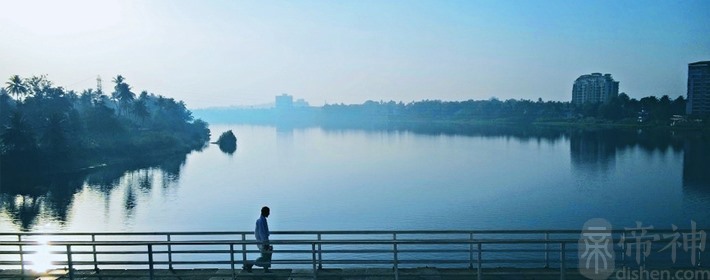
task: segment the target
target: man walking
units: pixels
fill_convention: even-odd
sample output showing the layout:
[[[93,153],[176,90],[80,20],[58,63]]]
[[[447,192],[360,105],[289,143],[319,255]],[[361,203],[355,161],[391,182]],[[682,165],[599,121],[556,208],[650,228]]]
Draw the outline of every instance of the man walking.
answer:
[[[268,227],[267,218],[270,214],[270,210],[267,206],[263,206],[261,210],[261,215],[256,222],[255,233],[255,239],[259,242],[257,245],[261,253],[260,257],[253,262],[248,262],[243,265],[243,269],[247,272],[251,273],[254,265],[258,266],[263,267],[266,274],[272,272],[269,270],[271,263],[271,259],[273,247],[269,245],[269,231]]]

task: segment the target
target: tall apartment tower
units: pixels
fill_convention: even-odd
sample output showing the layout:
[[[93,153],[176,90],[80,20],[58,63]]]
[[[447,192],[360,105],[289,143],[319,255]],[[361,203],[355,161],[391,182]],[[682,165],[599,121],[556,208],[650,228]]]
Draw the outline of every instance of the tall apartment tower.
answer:
[[[699,61],[701,62],[690,63],[688,66],[687,102],[686,112],[689,114],[698,115],[706,115],[710,114],[710,61]]]
[[[593,73],[591,74],[583,75],[576,79],[573,86],[572,97],[572,103],[576,104],[608,102],[614,97],[618,96],[619,86],[619,82],[614,80],[610,74]]]

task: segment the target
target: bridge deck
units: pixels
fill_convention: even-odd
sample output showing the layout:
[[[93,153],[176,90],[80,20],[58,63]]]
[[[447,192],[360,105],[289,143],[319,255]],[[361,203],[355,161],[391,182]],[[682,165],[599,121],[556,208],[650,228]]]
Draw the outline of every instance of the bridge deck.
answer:
[[[318,272],[317,279],[330,280],[376,280],[395,279],[393,269],[379,268],[355,268],[353,269],[323,269]],[[399,279],[404,280],[415,279],[419,280],[460,279],[476,279],[476,271],[468,269],[445,269],[424,267],[424,268],[399,269]],[[509,268],[484,269],[482,279],[504,280],[550,279],[560,279],[559,269],[531,269]],[[200,269],[178,270],[156,269],[154,273],[154,279],[185,280],[233,280],[232,271],[228,269]],[[265,273],[256,267],[253,272],[237,271],[235,277],[237,279],[249,280],[254,279],[279,279],[290,280],[313,279],[312,269],[275,269],[270,273]],[[98,273],[92,270],[75,271],[74,279],[99,279],[103,280],[126,279],[150,279],[149,270],[129,269],[131,270],[102,270]],[[23,279],[60,280],[70,279],[65,270],[56,270],[51,272],[52,276],[38,277],[28,277]],[[8,275],[18,275],[20,270],[0,270],[0,280],[19,280],[22,278]],[[574,271],[570,271],[565,279],[586,279]]]

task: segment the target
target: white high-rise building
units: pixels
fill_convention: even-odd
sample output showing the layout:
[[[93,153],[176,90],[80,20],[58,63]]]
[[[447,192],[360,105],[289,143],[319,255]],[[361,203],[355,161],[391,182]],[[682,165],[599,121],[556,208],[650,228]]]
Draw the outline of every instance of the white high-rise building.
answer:
[[[583,75],[576,79],[573,86],[572,97],[572,103],[576,104],[591,103],[605,103],[618,96],[619,86],[619,82],[614,80],[611,76],[611,74],[592,73],[592,74]]]

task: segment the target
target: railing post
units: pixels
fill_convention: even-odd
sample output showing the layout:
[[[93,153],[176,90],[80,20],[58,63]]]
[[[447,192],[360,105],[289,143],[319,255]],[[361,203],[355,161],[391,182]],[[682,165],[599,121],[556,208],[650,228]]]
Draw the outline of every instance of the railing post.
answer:
[[[21,269],[21,274],[23,277],[24,279],[25,271],[24,256],[23,251],[23,247],[20,243],[19,248],[19,253]],[[19,233],[17,236],[18,238],[18,242],[22,242],[22,237]]]
[[[232,279],[236,279],[235,265],[234,250],[234,244],[230,244],[230,258],[231,262],[230,263],[231,265]]]
[[[643,252],[650,252],[648,248],[648,244],[644,242],[643,247],[644,249],[645,250],[641,253],[641,266],[644,267],[645,267],[646,263],[646,254],[644,253]]]
[[[322,269],[323,268],[322,263],[322,245],[320,242],[318,245],[318,258],[319,262],[318,265],[318,269]],[[317,235],[317,240],[320,241],[322,240],[321,234],[319,232]]]
[[[398,264],[398,260],[397,235],[396,233],[393,233],[393,239],[394,259],[394,272],[395,280],[398,280],[399,278]]]
[[[560,279],[566,279],[566,273],[568,268],[572,271],[571,277],[577,276],[576,265],[577,257],[575,253],[577,249],[576,241],[558,238],[559,231],[549,230],[528,232],[537,236],[534,242],[539,246],[539,235],[544,233],[544,242],[545,254],[544,258],[546,270],[555,270],[553,253],[558,249],[554,248],[559,245]],[[421,238],[416,236],[410,238],[409,235],[430,234],[442,234],[442,232],[437,232],[429,233],[425,231],[400,232],[392,231],[387,232],[361,233],[355,234],[373,234],[377,237],[378,241],[370,243],[382,250],[386,253],[387,248],[386,240],[380,240],[391,234],[393,250],[393,269],[394,279],[399,279],[399,267],[400,263],[405,264],[403,278],[407,277],[407,270],[412,267],[410,257],[410,250],[417,251],[422,246],[414,245],[427,242],[410,242]],[[79,234],[83,236],[72,240],[85,240],[90,236],[91,243],[87,246],[83,243],[62,242],[58,247],[66,247],[66,261],[67,271],[64,277],[68,279],[82,278],[81,270],[92,266],[90,262],[83,262],[83,257],[76,261],[71,247],[86,247],[91,246],[91,251],[83,251],[81,248],[77,249],[77,255],[93,256],[93,269],[98,273],[100,269],[98,266],[98,247],[105,246],[106,243],[98,243],[98,237],[102,235],[102,242],[106,237],[100,233]],[[486,231],[467,231],[465,232],[459,232],[450,235],[457,235],[459,239],[454,239],[442,242],[438,241],[434,242],[435,243],[455,245],[461,250],[459,256],[464,257],[463,245],[468,243],[469,255],[469,273],[472,273],[469,277],[473,278],[473,272],[476,273],[476,279],[483,279],[482,262],[482,244],[489,242],[483,239]],[[154,248],[162,248],[167,245],[167,252],[162,252],[168,254],[168,264],[171,270],[173,269],[172,250],[172,235],[180,235],[180,233],[174,233],[151,234],[160,240],[160,235],[166,235],[167,243],[157,242],[145,242],[136,247],[134,242],[116,246],[126,246],[135,247],[129,253],[137,253],[142,254],[140,247],[147,246],[147,250],[148,258],[146,263],[149,267],[150,279],[160,278],[162,275],[159,270],[166,267],[161,267],[160,254],[160,249],[154,252]],[[18,255],[20,260],[19,265],[15,261],[14,268],[21,267],[21,278],[27,278],[34,273],[30,271],[32,264],[30,256],[35,253],[34,247],[38,246],[35,242],[34,234],[27,237],[23,234],[17,233],[10,233],[8,237],[12,241],[17,240],[18,242],[9,246],[20,248],[16,253],[11,247],[10,256]],[[306,236],[318,235],[316,240],[304,240],[295,243],[294,247],[299,247],[306,250],[301,252],[307,253],[307,246],[309,241],[312,246],[312,252],[313,279],[317,278],[322,271],[324,263],[322,245],[325,244],[329,248],[329,244],[337,244],[340,237],[329,238],[329,242],[325,243],[323,236],[328,234],[326,232],[301,232]],[[218,242],[215,241],[214,245],[222,246],[229,245],[230,263],[232,279],[236,279],[240,277],[236,261],[236,250],[239,250],[238,244],[242,244],[242,255],[246,263],[248,244],[253,244],[252,242],[247,243],[247,233],[231,233],[229,234],[237,240],[233,240]],[[624,232],[615,232],[614,237],[619,238],[620,234],[622,241],[619,245],[622,247],[621,256],[622,264],[628,256],[624,253],[625,249],[630,248]],[[399,253],[399,244],[398,235],[405,235],[403,243],[404,260],[400,260]],[[566,259],[567,251],[567,247],[572,253],[570,259],[572,265],[568,267]],[[697,266],[701,266],[701,252],[696,251]],[[653,248],[654,243],[641,245],[647,247],[640,247],[645,251]],[[354,252],[350,250],[335,250],[329,249],[329,252],[341,253],[339,251]],[[648,258],[644,254],[642,265],[649,263]],[[490,247],[488,251],[494,250],[498,245],[486,245]],[[176,246],[180,248],[181,244],[194,244],[190,243],[176,242]],[[424,252],[430,251],[435,252],[438,250],[420,250]],[[101,275],[97,274],[95,276],[99,277],[106,273],[102,271]],[[437,261],[445,258],[436,256]],[[518,242],[513,242],[517,244],[523,243],[528,244],[528,242]],[[213,244],[207,242],[203,243],[193,243],[196,244]],[[495,240],[489,244],[498,244]],[[24,252],[24,247],[28,247],[28,251]],[[102,249],[102,255],[108,253]],[[158,254],[158,260],[155,260],[155,254]],[[467,234],[470,240],[465,240]],[[352,244],[347,241],[342,244]],[[23,254],[29,254],[26,259]],[[509,240],[500,243],[507,243],[511,240]],[[240,234],[242,241],[238,240]],[[473,256],[475,251],[478,256]],[[29,241],[25,246],[25,240]],[[347,245],[342,247],[347,249]],[[420,239],[427,240],[425,237]],[[181,252],[179,248],[177,253]],[[473,266],[476,261],[476,267]],[[567,243],[573,244],[568,246]],[[54,244],[50,246],[58,246]],[[464,265],[461,261],[460,265]],[[78,264],[79,268],[75,268]],[[345,240],[348,238],[341,238]]]
[[[149,279],[154,279],[154,269],[153,260],[152,245],[150,244],[148,244],[148,252],[149,270]]]
[[[625,232],[622,233],[621,241],[622,239],[621,246],[621,260],[622,268],[625,267],[625,259],[626,243]]]
[[[247,262],[246,244],[246,234],[242,233],[241,235],[242,239],[242,263],[244,266]]]
[[[74,273],[72,257],[71,249],[71,245],[66,245],[67,257],[68,270],[69,278],[70,280],[74,280]]]
[[[480,280],[482,279],[482,243],[477,243],[477,257],[478,255],[477,262],[477,279]]]
[[[313,274],[313,279],[317,279],[317,268],[316,249],[316,243],[312,243],[312,258],[313,264],[312,262]]]
[[[565,258],[566,260],[565,253],[566,247],[564,242],[561,242],[560,256],[560,278],[561,280],[565,280],[566,278],[566,265]]]
[[[171,243],[170,245],[169,243],[167,248],[168,250],[168,260],[169,270],[173,271],[172,256]],[[171,241],[171,235],[169,234],[167,234],[167,241],[170,243]]]
[[[545,241],[546,241],[544,245],[545,249],[545,268],[549,268],[549,232],[545,232]]]
[[[94,267],[95,271],[98,271],[97,253],[95,242],[96,242],[95,235],[96,234],[92,234],[91,236],[93,245],[92,246],[93,255]]]
[[[473,270],[473,245],[474,247],[472,240],[473,242],[473,233],[471,233],[470,232],[469,239],[471,241],[469,244],[469,269]]]

